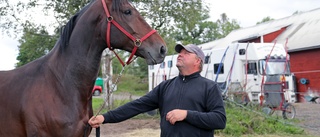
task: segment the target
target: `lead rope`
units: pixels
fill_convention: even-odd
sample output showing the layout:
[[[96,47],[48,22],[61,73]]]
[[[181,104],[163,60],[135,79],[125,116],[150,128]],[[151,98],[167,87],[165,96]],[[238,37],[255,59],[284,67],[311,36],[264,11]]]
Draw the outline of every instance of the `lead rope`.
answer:
[[[95,119],[97,116],[98,115],[99,115],[102,110],[105,106],[108,98],[109,99],[110,99],[110,95],[114,90],[116,85],[118,84],[119,80],[123,73],[126,65],[122,65],[122,69],[119,74],[116,80],[107,96],[104,97],[104,101],[103,103],[95,115]],[[99,127],[97,128],[96,129],[96,137],[100,137],[100,127]],[[130,63],[129,61],[129,64],[135,60],[137,57],[137,56],[132,60],[131,61]]]
[[[108,98],[109,99],[110,99],[110,95],[114,90],[114,89],[117,84],[119,80],[122,75],[123,72],[126,65],[124,65],[123,64],[122,69],[117,78],[115,84],[114,83],[111,89],[113,89],[104,97],[104,101],[100,108],[99,109],[97,113],[96,113],[94,118],[96,118],[99,113],[100,115],[100,113],[105,106]],[[96,137],[100,137],[100,126],[96,128]]]
[[[100,114],[101,110],[105,107],[107,100],[108,99],[110,99],[110,95],[114,90],[115,87],[119,81],[120,77],[121,77],[123,72],[126,65],[125,64],[122,68],[122,69],[117,78],[110,91],[107,96],[104,97],[104,101],[100,108],[96,114],[95,117]]]
[[[122,75],[122,74],[124,71],[125,67],[135,60],[137,57],[136,55],[134,59],[129,62],[126,63],[128,64],[124,64],[120,63],[122,64],[122,69],[119,74],[116,80],[107,96],[104,97],[104,101],[103,103],[96,114],[95,117],[100,114],[100,113],[105,106],[108,98],[109,100],[110,98],[110,93],[113,93],[116,85],[118,84],[119,80]],[[118,54],[114,54],[117,56],[118,59],[120,57],[116,55]]]

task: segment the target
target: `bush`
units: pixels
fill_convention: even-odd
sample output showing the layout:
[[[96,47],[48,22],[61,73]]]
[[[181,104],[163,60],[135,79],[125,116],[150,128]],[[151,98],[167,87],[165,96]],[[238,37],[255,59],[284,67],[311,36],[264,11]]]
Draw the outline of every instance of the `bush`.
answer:
[[[287,124],[283,122],[281,122],[282,118],[278,119],[277,117],[273,117],[267,116],[261,112],[259,112],[257,108],[251,107],[253,108],[243,108],[230,103],[230,102],[226,101],[226,105],[227,123],[226,128],[223,130],[218,130],[216,133],[223,136],[232,136],[255,135],[263,135],[261,136],[268,135],[284,135],[289,136],[298,135],[302,136],[306,134],[303,129],[300,128],[293,125]],[[293,122],[295,121],[291,121],[289,122]]]

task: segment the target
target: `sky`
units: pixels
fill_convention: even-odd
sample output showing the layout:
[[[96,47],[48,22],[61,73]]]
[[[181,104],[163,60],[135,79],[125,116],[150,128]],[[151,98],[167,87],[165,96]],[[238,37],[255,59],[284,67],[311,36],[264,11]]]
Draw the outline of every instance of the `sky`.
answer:
[[[253,26],[258,22],[260,22],[263,18],[268,17],[275,19],[279,19],[291,16],[294,12],[299,11],[299,12],[308,11],[315,9],[320,8],[320,0],[203,0],[209,4],[210,14],[210,20],[215,21],[220,18],[221,13],[225,13],[229,19],[235,19],[239,23],[242,28],[246,27]],[[11,38],[4,34],[0,33],[0,70],[10,70],[14,68],[16,62],[16,58],[18,54],[18,38]]]

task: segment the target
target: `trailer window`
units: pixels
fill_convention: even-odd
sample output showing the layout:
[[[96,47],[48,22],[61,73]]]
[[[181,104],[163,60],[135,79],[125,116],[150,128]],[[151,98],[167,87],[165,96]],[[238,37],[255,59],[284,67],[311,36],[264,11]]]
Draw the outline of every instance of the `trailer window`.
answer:
[[[148,65],[150,66],[150,70],[153,70],[154,69],[154,65]]]
[[[168,63],[168,68],[171,68],[172,66],[172,60],[169,60]]]
[[[205,59],[204,64],[209,64],[210,62],[210,56],[208,55],[204,57],[206,58]]]
[[[219,64],[214,64],[214,74],[217,74],[218,70],[219,72],[219,74],[224,74],[224,65],[225,64],[221,63],[221,66],[220,66],[220,62]],[[220,71],[219,69],[219,65],[220,67]]]
[[[246,51],[245,49],[239,49],[239,55],[245,55]]]
[[[160,68],[165,68],[165,62],[163,62],[160,64]]]
[[[257,72],[257,67],[255,62],[251,62],[253,63],[248,63],[247,68],[247,74],[255,74],[256,76]]]
[[[259,73],[262,74],[270,75],[281,74],[290,74],[290,67],[288,62],[282,61],[272,61],[272,60],[267,63],[267,67],[266,65],[266,61],[264,60],[260,60],[259,63]],[[265,69],[266,67],[266,71]]]

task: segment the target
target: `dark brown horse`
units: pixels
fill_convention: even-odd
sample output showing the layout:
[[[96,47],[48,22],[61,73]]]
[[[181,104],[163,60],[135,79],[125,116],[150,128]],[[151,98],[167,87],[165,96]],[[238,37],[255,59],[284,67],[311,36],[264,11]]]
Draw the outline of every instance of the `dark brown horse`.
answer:
[[[135,54],[146,59],[148,64],[154,64],[161,63],[165,56],[166,50],[166,46],[163,40],[145,21],[134,7],[126,0],[93,0],[75,15],[70,20],[66,25],[60,38],[53,49],[46,55],[32,62],[14,70],[0,72],[0,136],[7,137],[76,137],[89,136],[91,129],[85,131],[88,119],[93,115],[91,91],[98,73],[102,51],[108,47],[108,46],[119,49],[125,50],[130,52],[134,49],[135,45],[142,45],[136,50]],[[123,31],[114,24],[120,25]],[[113,17],[107,16],[108,11]],[[107,6],[103,7],[104,3]]]

